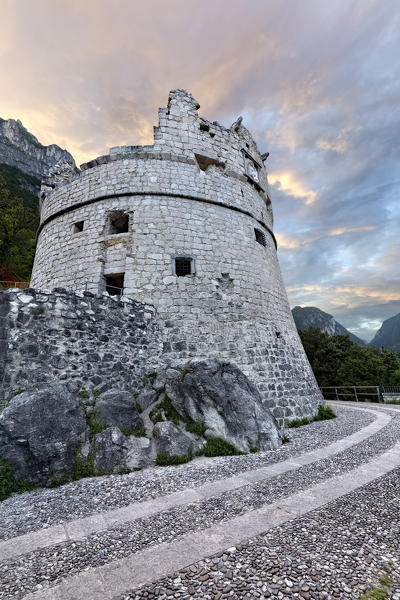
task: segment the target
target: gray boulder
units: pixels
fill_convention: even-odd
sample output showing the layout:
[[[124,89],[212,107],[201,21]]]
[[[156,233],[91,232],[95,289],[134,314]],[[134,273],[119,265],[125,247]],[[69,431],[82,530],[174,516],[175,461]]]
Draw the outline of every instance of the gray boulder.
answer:
[[[194,450],[194,441],[191,435],[187,433],[169,421],[155,423],[153,431],[154,443],[157,454],[163,453],[172,456],[178,456],[192,454]]]
[[[150,445],[150,441],[146,438],[137,438],[133,436],[127,437],[121,433],[118,427],[110,427],[96,435],[94,442],[94,450],[95,454],[94,463],[95,474],[122,473],[154,464],[154,460],[151,456]]]
[[[40,390],[28,391],[14,397],[0,415],[0,459],[10,462],[16,477],[32,482],[48,483],[54,478],[60,478],[71,473],[75,463],[76,451],[86,440],[88,434],[85,413],[75,394],[70,392],[66,384],[56,384],[47,386]]]
[[[219,437],[234,445],[240,451],[248,452],[252,447],[262,450],[277,448],[281,443],[281,439],[277,424],[272,414],[263,404],[258,390],[237,366],[231,363],[222,362],[216,359],[197,359],[189,362],[171,365],[166,371],[166,391],[177,411],[191,421],[202,424],[207,428],[206,435],[213,437]]]
[[[136,406],[136,401],[131,393],[114,389],[104,392],[97,400],[94,409],[97,418],[102,422],[111,426],[122,427],[131,431],[143,429],[143,422]]]

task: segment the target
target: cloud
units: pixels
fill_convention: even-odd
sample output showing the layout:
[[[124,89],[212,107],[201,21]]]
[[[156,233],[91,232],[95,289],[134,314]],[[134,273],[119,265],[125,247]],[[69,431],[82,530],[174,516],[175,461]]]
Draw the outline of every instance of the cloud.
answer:
[[[293,173],[285,170],[284,172],[270,173],[268,178],[270,185],[275,186],[280,190],[296,198],[305,198],[307,204],[312,204],[317,198],[317,192],[307,188],[301,180]]]
[[[282,270],[291,303],[315,305],[334,314],[346,326],[370,336],[378,321],[400,311],[396,290],[400,289],[398,227],[399,209],[400,69],[400,7],[397,0],[338,0],[334,2],[278,0],[231,0],[228,11],[225,0],[199,3],[194,0],[148,0],[144,2],[97,0],[36,0],[3,0],[0,24],[0,66],[1,72],[0,117],[19,118],[42,143],[67,147],[80,163],[96,157],[113,145],[151,143],[158,106],[166,106],[168,90],[179,87],[190,90],[201,103],[201,115],[228,125],[241,113],[262,150],[271,152],[267,164]]]

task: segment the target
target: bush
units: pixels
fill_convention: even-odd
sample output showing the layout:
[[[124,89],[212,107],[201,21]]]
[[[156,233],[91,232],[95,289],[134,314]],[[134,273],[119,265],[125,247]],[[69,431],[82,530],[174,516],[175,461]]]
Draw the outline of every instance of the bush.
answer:
[[[336,415],[331,407],[327,405],[328,406],[319,405],[317,414],[311,419],[305,417],[301,419],[297,419],[293,420],[287,424],[287,428],[296,428],[318,421],[331,419],[336,418]]]
[[[193,422],[191,423],[186,424],[186,431],[202,437],[204,436],[206,429],[206,427],[202,424]]]
[[[165,466],[178,465],[186,463],[192,460],[192,455],[188,454],[186,455],[174,455],[172,456],[165,453],[158,453],[156,460],[156,465],[161,466]]]
[[[327,420],[331,419],[336,418],[336,415],[330,405],[322,406],[321,404],[318,408],[318,414],[314,416],[313,421]]]
[[[15,478],[13,473],[11,464],[7,461],[0,461],[0,501],[3,501],[14,493],[22,493],[26,491],[30,491],[36,487],[36,485]]]
[[[220,438],[208,438],[206,444],[200,452],[202,456],[203,455],[208,457],[237,455],[240,454],[234,446],[228,442]]]

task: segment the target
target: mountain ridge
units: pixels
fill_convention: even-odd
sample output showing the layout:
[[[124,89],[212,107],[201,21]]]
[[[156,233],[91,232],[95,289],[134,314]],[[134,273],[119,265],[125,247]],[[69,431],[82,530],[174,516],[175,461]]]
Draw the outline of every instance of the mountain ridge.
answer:
[[[350,339],[352,341],[362,346],[366,345],[365,341],[351,333],[331,315],[316,307],[306,307],[296,306],[292,309],[292,313],[297,329],[301,331],[305,330],[312,326],[317,327],[322,331],[327,333],[330,335],[347,335]]]
[[[61,148],[55,144],[45,146],[39,142],[37,138],[25,128],[20,120],[10,119],[7,120],[0,118],[0,164],[6,165],[10,167],[15,167],[27,175],[35,177],[41,181],[53,176],[60,172],[67,173],[70,175],[80,173],[71,154],[66,150]],[[36,185],[35,191],[38,195],[39,191]]]
[[[396,352],[400,352],[400,313],[399,313],[383,321],[381,326],[371,341],[368,345],[378,348],[384,347],[385,348]]]

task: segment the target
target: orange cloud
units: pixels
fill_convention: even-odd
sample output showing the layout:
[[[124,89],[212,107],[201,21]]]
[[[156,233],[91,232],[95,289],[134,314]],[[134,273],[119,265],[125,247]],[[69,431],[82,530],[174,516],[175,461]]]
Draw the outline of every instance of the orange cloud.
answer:
[[[332,230],[329,233],[329,235],[334,236],[343,235],[341,234],[347,233],[351,233],[367,231],[375,230],[378,227],[374,226],[363,226],[359,227],[352,227],[354,228],[345,227]]]
[[[277,185],[278,189],[296,198],[305,198],[306,200],[305,204],[308,205],[314,203],[317,198],[317,192],[306,187],[304,183],[292,172],[288,171],[282,171],[284,172],[269,173],[268,177],[270,185]]]

